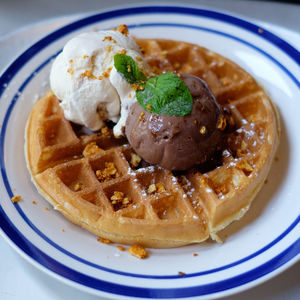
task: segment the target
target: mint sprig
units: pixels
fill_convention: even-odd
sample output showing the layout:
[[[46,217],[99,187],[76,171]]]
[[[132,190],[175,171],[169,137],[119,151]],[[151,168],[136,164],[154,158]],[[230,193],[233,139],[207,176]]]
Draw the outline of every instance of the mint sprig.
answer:
[[[190,113],[192,109],[193,104],[193,100],[191,94],[189,90],[185,84],[178,76],[171,72],[169,72],[148,79],[143,90],[137,92],[137,101],[142,107],[150,112],[157,114],[162,114],[172,116],[183,116]]]
[[[172,116],[183,116],[188,114],[192,111],[193,101],[190,91],[184,82],[176,75],[172,72],[165,73],[154,77],[148,78],[138,68],[137,64],[131,57],[124,54],[117,54],[114,58],[114,65],[117,71],[131,84],[139,85],[142,88],[138,88],[136,92],[138,103],[146,110],[155,114],[162,114]]]
[[[136,63],[133,58],[127,55],[123,54],[116,54],[114,57],[114,65],[117,71],[122,74],[127,81],[131,84],[138,84],[144,81],[147,79],[143,72],[140,71]]]

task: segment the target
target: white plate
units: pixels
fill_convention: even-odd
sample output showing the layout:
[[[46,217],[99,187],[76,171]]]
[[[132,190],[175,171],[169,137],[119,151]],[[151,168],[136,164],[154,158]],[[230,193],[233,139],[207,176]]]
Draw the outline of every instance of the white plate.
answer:
[[[239,18],[215,11],[184,7],[133,7],[100,13],[80,20],[63,27],[37,42],[13,62],[0,79],[0,121],[1,126],[0,139],[1,177],[0,186],[0,225],[5,235],[19,252],[33,263],[57,278],[91,293],[113,298],[150,298],[217,297],[235,293],[255,285],[277,274],[298,260],[300,256],[300,205],[298,193],[300,161],[297,156],[300,152],[299,129],[299,52],[287,43],[271,33]],[[199,44],[217,52],[235,61],[249,72],[263,85],[278,107],[282,118],[283,135],[277,156],[279,160],[273,164],[268,181],[256,199],[249,213],[239,222],[233,224],[229,229],[230,234],[225,244],[206,243],[173,249],[150,250],[150,257],[145,260],[139,260],[117,249],[115,245],[101,245],[93,235],[67,221],[57,212],[44,210],[48,205],[32,186],[25,163],[23,151],[25,122],[36,99],[49,89],[48,78],[51,61],[71,37],[85,31],[110,28],[122,23],[128,24],[133,35],[141,37],[177,39]],[[9,198],[19,193],[24,200],[14,205]],[[179,271],[186,273],[185,277],[177,275]]]

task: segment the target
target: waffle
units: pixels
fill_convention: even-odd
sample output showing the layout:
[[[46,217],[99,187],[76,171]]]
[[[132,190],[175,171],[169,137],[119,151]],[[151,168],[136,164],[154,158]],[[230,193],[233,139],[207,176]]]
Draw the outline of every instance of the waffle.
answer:
[[[138,244],[148,247],[161,248],[175,247],[204,241],[210,236],[218,241],[217,232],[244,215],[268,174],[279,140],[280,131],[276,109],[264,91],[247,72],[231,61],[213,52],[199,46],[177,41],[138,39],[139,44],[153,72],[174,71],[196,75],[205,80],[224,109],[230,110],[236,127],[226,135],[226,145],[214,167],[205,166],[195,167],[187,171],[178,173],[168,171],[158,166],[145,166],[138,160],[126,139],[116,139],[108,127],[89,135],[80,126],[76,126],[65,119],[57,98],[50,91],[35,104],[28,120],[25,138],[26,142],[25,149],[28,167],[38,191],[60,212],[72,222],[103,238],[119,243]]]

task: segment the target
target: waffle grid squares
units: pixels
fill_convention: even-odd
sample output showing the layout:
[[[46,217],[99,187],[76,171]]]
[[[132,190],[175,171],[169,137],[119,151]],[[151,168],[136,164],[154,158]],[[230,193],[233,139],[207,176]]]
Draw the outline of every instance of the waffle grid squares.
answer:
[[[132,166],[130,161],[133,151],[125,139],[114,139],[111,134],[96,133],[89,135],[75,127],[65,120],[57,99],[51,94],[46,95],[36,106],[41,111],[38,122],[38,133],[44,140],[39,142],[40,152],[33,174],[38,174],[35,179],[39,186],[50,171],[65,186],[67,195],[84,207],[87,203],[91,210],[95,210],[93,220],[102,220],[106,217],[119,231],[125,234],[125,230],[150,233],[157,226],[169,226],[167,233],[158,234],[152,242],[140,240],[142,244],[156,246],[176,246],[206,239],[210,233],[215,233],[231,222],[250,201],[243,196],[245,190],[250,193],[269,156],[275,155],[266,140],[277,138],[267,133],[271,130],[275,131],[274,116],[269,113],[270,106],[263,92],[250,75],[230,61],[206,49],[185,43],[162,40],[151,41],[147,40],[138,40],[152,69],[156,71],[168,71],[187,72],[200,77],[205,80],[215,95],[218,102],[230,111],[235,120],[236,129],[227,135],[228,147],[222,152],[222,163],[212,170],[203,172],[197,167],[182,174],[175,174],[159,167]],[[119,176],[113,176],[102,182],[97,179],[96,171],[106,169],[106,163],[113,163]],[[93,142],[102,149],[101,153],[88,157],[83,156],[84,147]],[[120,192],[131,201],[128,205],[113,205],[111,200],[115,192]],[[179,223],[183,232],[173,244],[168,242],[168,235],[174,236],[174,228],[178,228]],[[147,193],[150,184],[162,184],[164,188],[162,192]],[[113,237],[105,231],[109,226],[104,222],[104,233],[74,220],[93,232],[100,233],[109,238]],[[132,241],[130,234],[134,236],[135,232],[130,232],[129,238],[115,238],[127,243]],[[197,230],[196,237],[190,233]],[[162,242],[163,238],[167,239],[166,243]],[[263,176],[267,176],[265,170]],[[240,196],[243,200],[239,201]]]

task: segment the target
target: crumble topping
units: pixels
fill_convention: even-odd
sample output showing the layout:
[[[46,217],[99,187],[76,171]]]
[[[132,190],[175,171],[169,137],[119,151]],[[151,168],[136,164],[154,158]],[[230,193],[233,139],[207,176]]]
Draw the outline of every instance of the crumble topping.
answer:
[[[81,191],[83,186],[81,183],[77,182],[74,186],[74,191],[77,191],[75,192],[80,191]]]
[[[106,126],[104,127],[102,127],[101,130],[102,135],[107,136],[111,136],[111,132],[109,128]]]
[[[105,168],[102,170],[96,170],[95,174],[96,174],[97,179],[101,182],[104,182],[113,179],[117,178],[120,176],[113,162],[105,162]]]
[[[79,76],[83,77],[87,77],[91,79],[96,79],[96,78],[90,70],[86,70],[85,72],[81,73],[81,75]]]
[[[128,252],[134,256],[140,259],[143,259],[147,257],[147,252],[144,247],[143,247],[139,245],[133,245],[129,248]]]
[[[112,242],[108,239],[100,237],[98,237],[97,240],[98,241],[104,244],[111,244]]]
[[[139,165],[141,161],[141,157],[138,155],[134,153],[131,153],[130,165],[134,168],[138,167],[138,165]]]
[[[139,116],[139,121],[144,121],[144,117],[145,113],[143,112],[141,112]]]
[[[116,247],[121,251],[125,251],[126,250],[123,246],[119,245]]]
[[[105,38],[101,41],[107,41],[105,40],[110,41],[112,42],[115,43],[117,42],[111,37],[113,36],[108,36],[104,37]]]
[[[217,128],[222,131],[225,130],[227,124],[226,119],[222,114],[221,117],[218,119]]]
[[[128,36],[128,29],[127,25],[123,24],[122,24],[117,27],[117,31],[118,31],[122,34],[126,36]]]
[[[96,143],[97,142],[92,142],[90,143],[84,148],[83,153],[82,153],[84,157],[88,157],[101,153],[105,152],[104,150],[99,147]]]
[[[116,54],[126,54],[127,52],[127,50],[125,49],[123,49],[118,51],[117,50]]]
[[[112,67],[109,67],[107,70],[102,73],[102,76],[108,78],[112,69]]]
[[[164,185],[161,183],[158,183],[154,184],[150,184],[147,191],[148,194],[161,193],[166,191]]]
[[[16,203],[22,200],[21,196],[19,195],[15,195],[17,196],[13,196],[11,199],[12,202],[15,203]]]
[[[118,210],[119,209],[125,208],[132,205],[132,199],[125,197],[124,192],[114,191],[114,193],[111,197],[110,199],[112,204],[114,207],[114,208]]]
[[[145,89],[144,86],[137,84],[133,84],[135,83],[131,84],[131,87],[136,91],[141,90],[141,91]]]
[[[200,130],[200,133],[203,135],[205,135],[206,131],[206,127],[204,126],[202,126]]]

